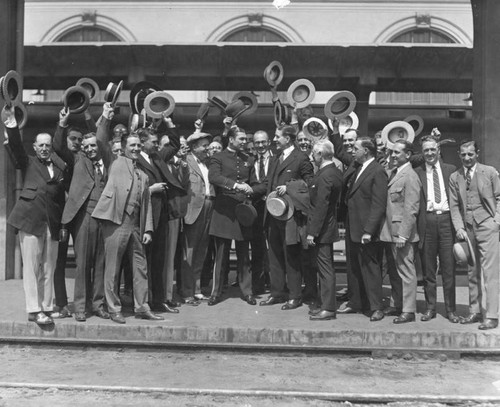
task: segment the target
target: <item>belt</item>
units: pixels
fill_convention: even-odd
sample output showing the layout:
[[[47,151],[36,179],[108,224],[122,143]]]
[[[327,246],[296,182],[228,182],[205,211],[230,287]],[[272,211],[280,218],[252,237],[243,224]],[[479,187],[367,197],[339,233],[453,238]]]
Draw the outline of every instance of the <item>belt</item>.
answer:
[[[427,211],[427,213],[432,214],[440,215],[445,214],[449,214],[450,212],[451,211],[446,211],[439,210],[435,211]]]
[[[215,200],[215,196],[211,196],[207,195],[205,197],[206,200]]]

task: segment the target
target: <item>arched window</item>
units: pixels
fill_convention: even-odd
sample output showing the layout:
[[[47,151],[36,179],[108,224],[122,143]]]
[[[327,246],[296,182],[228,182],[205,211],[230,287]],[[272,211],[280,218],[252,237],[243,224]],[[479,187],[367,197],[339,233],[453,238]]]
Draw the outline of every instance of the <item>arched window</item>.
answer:
[[[416,43],[420,44],[447,43],[456,43],[456,41],[445,33],[429,28],[416,28],[399,34],[392,38],[389,42],[394,43]]]
[[[92,26],[83,26],[75,28],[62,34],[55,42],[118,42],[122,41],[118,36],[111,32],[107,30],[100,27]]]
[[[222,41],[227,42],[287,42],[286,38],[274,31],[267,28],[261,27],[246,27],[234,31],[222,39]]]

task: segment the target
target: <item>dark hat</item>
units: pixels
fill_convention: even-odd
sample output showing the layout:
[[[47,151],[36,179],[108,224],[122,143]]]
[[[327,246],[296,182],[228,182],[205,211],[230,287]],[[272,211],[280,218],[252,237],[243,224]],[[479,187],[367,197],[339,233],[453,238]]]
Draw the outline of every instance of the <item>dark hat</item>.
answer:
[[[382,130],[381,138],[385,146],[390,150],[392,150],[395,142],[399,139],[404,139],[412,143],[415,137],[415,132],[413,128],[410,124],[405,121],[393,121],[385,126]]]
[[[274,104],[274,118],[276,126],[280,126],[284,124],[289,124],[291,119],[291,115],[289,110],[287,106],[284,106],[278,99]]]
[[[22,100],[22,94],[21,77],[16,71],[12,70],[7,72],[7,74],[0,79],[0,91],[1,95],[5,102],[9,106],[15,102]]]
[[[216,96],[213,97],[208,99],[209,102],[220,109],[222,113],[224,113],[228,104],[227,102],[220,98]]]
[[[467,264],[470,266],[474,266],[476,262],[475,253],[469,238],[468,239],[468,235],[464,241],[459,241],[454,244],[453,249],[454,256],[456,261],[459,265],[463,265]]]
[[[238,116],[244,111],[248,109],[248,108],[242,100],[238,99],[236,99],[228,104],[225,110],[226,115],[230,117],[234,118]]]
[[[167,117],[171,115],[175,108],[175,102],[173,97],[168,93],[164,91],[156,91],[147,95],[144,101],[144,108],[148,116],[152,118],[161,118],[163,115]]]
[[[313,100],[315,96],[315,88],[312,82],[307,79],[298,79],[292,83],[288,89],[287,94],[288,103],[292,106],[294,106],[297,108],[302,108],[309,105]]]
[[[20,129],[24,128],[27,122],[28,116],[27,111],[23,103],[22,103],[18,101],[17,102],[13,102],[11,106],[14,108],[14,115],[17,123],[17,127]],[[5,106],[2,110],[1,115],[1,119],[3,123],[7,119],[6,108]]]
[[[266,200],[266,207],[269,213],[275,218],[279,220],[287,220],[291,219],[294,213],[295,208],[291,197],[286,194],[282,196],[278,196],[277,192],[273,190],[268,196]]]
[[[204,120],[205,120],[208,115],[209,111],[211,107],[210,103],[202,103],[200,106],[196,115],[197,119]]]
[[[304,122],[302,129],[305,135],[314,141],[316,141],[327,137],[328,133],[328,129],[325,123],[320,119],[313,117],[311,117]]]
[[[241,91],[243,92],[239,92],[234,95],[232,101],[241,100],[247,108],[245,111],[245,114],[250,114],[254,113],[257,109],[258,105],[258,102],[256,97],[253,93],[245,91]]]
[[[65,107],[69,109],[69,114],[74,114],[81,113],[87,109],[90,103],[89,94],[83,87],[79,86],[73,86],[68,88],[63,95],[62,100]]]
[[[195,132],[188,137],[186,141],[188,145],[191,145],[198,140],[202,139],[207,138],[210,140],[214,137],[211,134],[207,133],[199,132]]]
[[[133,114],[139,114],[144,107],[144,101],[147,96],[148,95],[153,92],[162,90],[159,86],[151,82],[147,81],[140,81],[133,86],[130,92],[129,102],[131,110]]]
[[[117,86],[115,83],[111,82],[107,86],[104,98],[106,102],[110,102],[113,107],[115,105],[121,92],[123,85],[123,81],[120,81]]]
[[[235,208],[235,214],[236,218],[241,225],[247,227],[251,227],[257,218],[257,212],[255,208],[251,204],[247,203],[238,203]]]
[[[324,112],[327,118],[331,120],[337,119],[348,116],[352,112],[353,112],[356,105],[356,99],[353,93],[349,91],[338,91],[333,94],[326,104],[324,108]]]
[[[100,91],[98,84],[93,80],[89,78],[81,78],[77,81],[76,86],[80,86],[85,89],[88,93],[90,102],[91,102],[95,101]]]
[[[417,115],[410,115],[404,119],[404,121],[410,123],[414,129],[415,133],[415,137],[419,135],[422,131],[424,127],[424,122],[421,116]]]
[[[273,61],[264,69],[264,77],[268,84],[273,87],[279,85],[283,78],[284,74],[284,70],[282,64],[278,61]]]

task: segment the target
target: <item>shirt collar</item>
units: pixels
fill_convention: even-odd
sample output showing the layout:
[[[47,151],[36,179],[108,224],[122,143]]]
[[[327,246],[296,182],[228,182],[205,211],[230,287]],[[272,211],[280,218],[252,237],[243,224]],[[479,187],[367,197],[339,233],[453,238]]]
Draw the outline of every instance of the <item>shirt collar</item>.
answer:
[[[397,168],[397,173],[398,173],[406,167],[410,165],[410,162],[408,162],[406,163],[401,166]]]

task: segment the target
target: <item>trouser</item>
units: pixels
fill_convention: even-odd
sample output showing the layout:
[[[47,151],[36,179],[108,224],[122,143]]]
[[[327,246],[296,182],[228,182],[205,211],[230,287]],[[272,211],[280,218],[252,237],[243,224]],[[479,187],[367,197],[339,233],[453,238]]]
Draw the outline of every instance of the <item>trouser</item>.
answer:
[[[411,242],[407,242],[402,248],[397,248],[395,243],[392,243],[392,250],[395,261],[397,271],[401,279],[402,295],[402,312],[412,313],[416,312],[417,277],[414,261],[415,254],[414,251],[415,244]]]
[[[337,306],[336,303],[336,287],[335,289],[336,279],[333,258],[333,243],[318,243],[310,249],[313,261],[315,263],[319,278],[320,286],[321,309],[331,311],[336,311]]]

